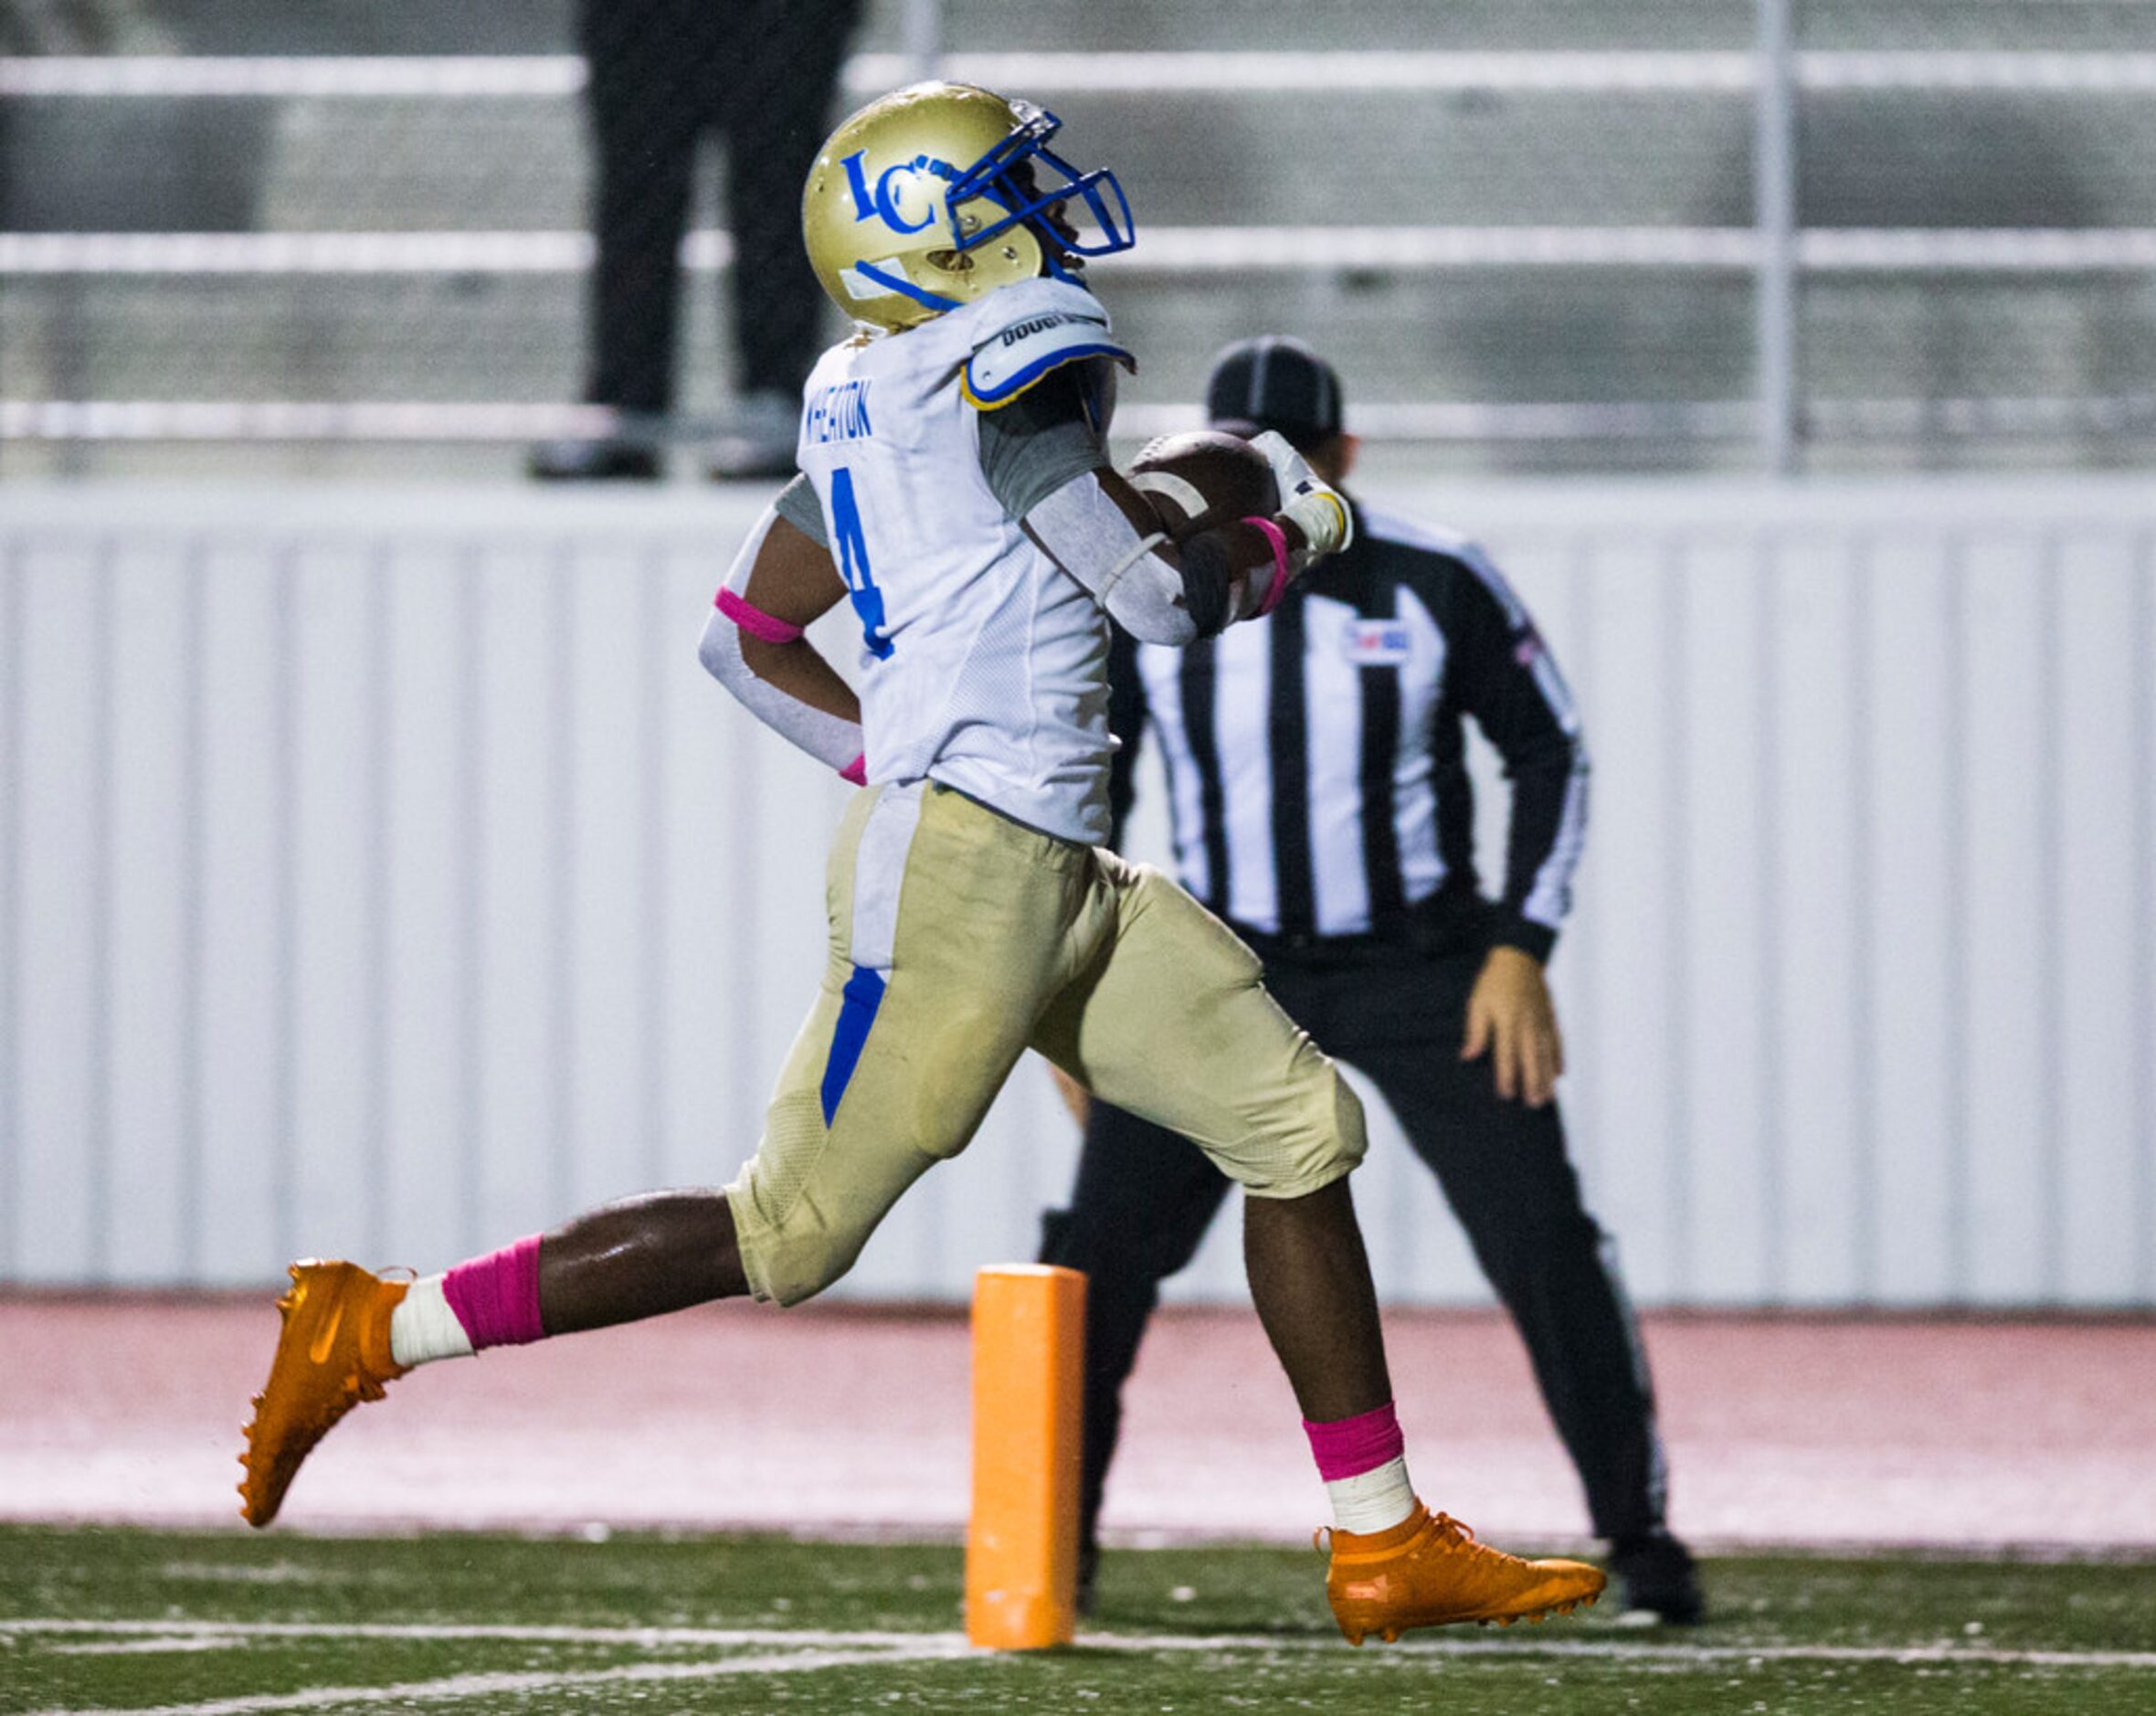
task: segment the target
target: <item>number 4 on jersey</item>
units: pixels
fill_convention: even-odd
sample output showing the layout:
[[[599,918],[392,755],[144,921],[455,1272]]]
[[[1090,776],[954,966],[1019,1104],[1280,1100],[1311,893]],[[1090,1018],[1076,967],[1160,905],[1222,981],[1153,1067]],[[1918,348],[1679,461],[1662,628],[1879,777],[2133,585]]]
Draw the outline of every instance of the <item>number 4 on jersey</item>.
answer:
[[[840,466],[831,474],[830,504],[840,569],[850,592],[851,601],[861,621],[865,645],[871,654],[879,659],[889,658],[894,647],[884,632],[885,616],[882,595],[872,580],[864,530],[849,467]]]

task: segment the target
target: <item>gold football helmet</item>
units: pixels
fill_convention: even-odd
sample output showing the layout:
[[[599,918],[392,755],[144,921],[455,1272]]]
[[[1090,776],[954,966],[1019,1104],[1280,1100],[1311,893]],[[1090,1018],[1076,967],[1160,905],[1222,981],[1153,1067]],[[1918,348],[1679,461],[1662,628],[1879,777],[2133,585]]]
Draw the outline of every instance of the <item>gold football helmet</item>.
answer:
[[[928,81],[887,94],[852,115],[828,139],[810,169],[803,196],[803,229],[808,255],[822,287],[850,317],[890,331],[909,327],[972,302],[1000,287],[1045,274],[1073,280],[1081,258],[1123,250],[1135,240],[1127,201],[1111,172],[1077,173],[1045,146],[1062,122],[1041,109],[972,86]],[[1099,229],[1089,240],[1067,218],[1072,205],[1083,205]]]

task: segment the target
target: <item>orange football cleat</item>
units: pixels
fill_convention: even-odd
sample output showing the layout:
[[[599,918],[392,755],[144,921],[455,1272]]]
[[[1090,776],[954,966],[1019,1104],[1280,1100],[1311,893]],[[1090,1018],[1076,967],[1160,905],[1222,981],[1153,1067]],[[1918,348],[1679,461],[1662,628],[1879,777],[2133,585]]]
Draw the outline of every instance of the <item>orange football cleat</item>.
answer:
[[[254,1417],[246,1428],[247,1448],[238,1458],[247,1474],[238,1488],[242,1517],[258,1529],[271,1523],[299,1467],[316,1444],[355,1404],[382,1398],[386,1384],[406,1372],[390,1354],[390,1315],[407,1292],[407,1283],[385,1279],[349,1262],[304,1260],[289,1266],[293,1288],[277,1302],[284,1321],[268,1382],[253,1399]]]
[[[1365,1534],[1333,1531],[1327,1594],[1337,1623],[1349,1644],[1358,1646],[1372,1632],[1390,1643],[1409,1628],[1473,1621],[1507,1626],[1519,1619],[1538,1620],[1596,1601],[1607,1581],[1601,1569],[1569,1560],[1526,1560],[1476,1542],[1470,1529],[1443,1512],[1432,1515],[1419,1500],[1409,1519],[1383,1531]]]

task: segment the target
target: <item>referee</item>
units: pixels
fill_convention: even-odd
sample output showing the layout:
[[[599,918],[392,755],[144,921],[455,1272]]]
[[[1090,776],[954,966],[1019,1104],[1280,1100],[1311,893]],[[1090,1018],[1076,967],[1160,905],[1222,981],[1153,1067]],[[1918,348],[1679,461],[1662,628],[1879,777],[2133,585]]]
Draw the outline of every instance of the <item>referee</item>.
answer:
[[[1116,830],[1127,813],[1140,736],[1149,728],[1163,747],[1180,879],[1261,956],[1271,991],[1323,1047],[1361,1070],[1382,1094],[1439,1183],[1525,1340],[1547,1405],[1573,1461],[1628,1606],[1677,1625],[1698,1620],[1704,1605],[1693,1558],[1665,1524],[1664,1464],[1643,1350],[1568,1159],[1553,1086],[1563,1066],[1559,1028],[1544,977],[1584,839],[1588,762],[1570,694],[1519,600],[1478,548],[1457,535],[1356,501],[1354,545],[1296,583],[1275,613],[1183,650],[1140,646],[1118,633],[1111,663]],[[1089,1276],[1082,1520],[1082,1592],[1088,1599],[1098,1558],[1097,1517],[1120,1424],[1120,1393],[1163,1280],[1189,1264],[1230,1186],[1195,1146],[1122,1110],[1092,1104],[1070,1207],[1045,1214],[1041,1259]],[[1337,487],[1351,471],[1358,442],[1342,429],[1340,385],[1331,367],[1299,341],[1270,336],[1231,345],[1218,357],[1207,391],[1212,425],[1243,435],[1278,429]],[[1479,888],[1464,740],[1471,718],[1497,749],[1513,787],[1498,899]]]

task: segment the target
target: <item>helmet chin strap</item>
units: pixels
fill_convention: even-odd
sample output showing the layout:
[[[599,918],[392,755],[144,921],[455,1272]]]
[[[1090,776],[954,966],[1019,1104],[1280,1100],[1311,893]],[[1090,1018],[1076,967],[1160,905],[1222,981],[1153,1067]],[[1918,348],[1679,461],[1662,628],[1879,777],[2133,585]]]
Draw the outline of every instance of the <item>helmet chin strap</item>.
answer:
[[[1065,249],[1061,241],[1035,228],[1035,236],[1041,242],[1042,260],[1042,276],[1082,286],[1084,282],[1084,264],[1081,258]]]

